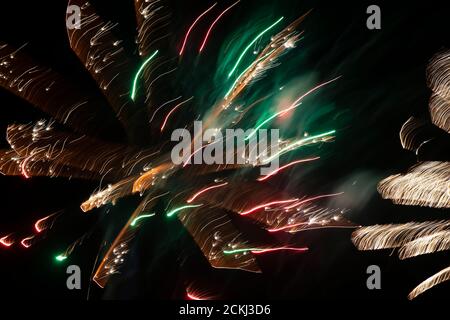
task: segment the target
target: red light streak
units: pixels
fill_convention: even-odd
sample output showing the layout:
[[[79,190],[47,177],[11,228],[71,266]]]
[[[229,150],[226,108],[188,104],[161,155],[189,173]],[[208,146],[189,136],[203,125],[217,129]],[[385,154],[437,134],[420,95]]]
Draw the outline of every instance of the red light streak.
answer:
[[[1,238],[0,237],[0,242],[3,246],[8,247],[12,246],[14,243],[14,241],[8,241],[8,239],[10,235],[6,235],[8,236],[5,236]]]
[[[239,0],[233,4],[223,11],[214,21],[209,28],[205,36],[201,46],[199,50],[201,53],[205,46],[211,32],[216,23],[219,21],[224,14],[240,2],[240,0]]]
[[[167,114],[163,123],[161,127],[161,132],[163,131],[167,123],[169,118],[174,111],[175,111],[181,106],[192,99],[194,98],[192,97],[178,104]]]
[[[246,211],[240,213],[240,215],[247,215],[256,211],[263,208],[274,205],[290,203],[296,201],[298,201],[298,197],[294,199],[285,200],[275,201],[271,202],[262,204],[252,208]]]
[[[198,17],[189,28],[185,36],[182,47],[179,53],[180,57],[183,54],[188,38],[192,30],[197,23],[200,19],[217,5],[217,3],[216,3],[213,5],[205,11],[199,16]]]
[[[258,250],[252,250],[251,252],[254,254],[261,254],[273,252],[280,251],[286,251],[303,252],[308,251],[308,249],[307,247],[299,248],[285,247],[282,247],[278,248],[274,248]]]
[[[273,171],[269,174],[265,176],[258,179],[256,180],[259,181],[264,181],[270,178],[278,173],[283,170],[294,165],[305,162],[313,161],[319,159],[320,159],[320,157],[317,157],[313,158],[305,159],[294,161],[283,166]]]
[[[210,190],[222,187],[227,185],[229,183],[227,182],[224,183],[205,188],[201,190],[195,194],[190,198],[187,201],[187,203],[192,203],[197,197]]]

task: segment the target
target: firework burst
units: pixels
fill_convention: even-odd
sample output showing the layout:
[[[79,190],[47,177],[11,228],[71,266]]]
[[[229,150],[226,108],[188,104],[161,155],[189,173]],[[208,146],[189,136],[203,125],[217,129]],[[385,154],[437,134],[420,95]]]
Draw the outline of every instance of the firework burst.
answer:
[[[399,248],[398,253],[400,259],[406,259],[436,252],[450,250],[449,242],[450,220],[442,221],[412,222],[408,223],[370,226],[361,228],[355,231],[352,238],[354,243],[359,250],[373,250]],[[426,161],[417,163],[404,174],[393,175],[381,181],[378,186],[378,191],[383,198],[392,200],[394,204],[407,205],[414,205],[445,209],[450,208],[450,162],[438,161]],[[450,88],[450,52],[446,51],[438,54],[430,61],[427,72],[428,84],[433,93],[430,100],[429,107],[432,123],[436,126],[448,132],[450,120],[449,108]],[[418,153],[425,144],[433,139],[427,136],[427,120],[410,117],[402,127],[400,131],[400,140],[404,149]],[[424,281],[410,292],[408,299],[412,300],[429,289],[441,283],[450,279],[449,268],[445,268]]]
[[[224,164],[220,165],[175,165],[169,157],[173,142],[166,136],[173,129],[181,127],[192,129],[194,120],[202,119],[205,128],[267,128],[276,120],[292,116],[308,96],[332,84],[337,78],[331,78],[305,91],[298,90],[292,103],[272,111],[257,109],[265,101],[271,102],[276,93],[253,98],[247,94],[253,84],[270,75],[282,62],[282,58],[299,44],[304,33],[299,29],[307,14],[289,23],[282,17],[278,17],[250,36],[231,44],[239,54],[231,53],[223,68],[215,75],[222,78],[222,88],[211,101],[210,92],[191,92],[178,85],[179,73],[190,62],[185,56],[192,50],[193,33],[200,32],[199,24],[207,20],[209,25],[201,43],[194,46],[203,54],[208,51],[208,41],[215,36],[214,31],[218,24],[226,24],[226,18],[239,8],[239,1],[222,8],[218,3],[205,8],[186,28],[184,37],[174,46],[170,9],[162,0],[135,0],[137,28],[135,47],[130,50],[122,39],[116,37],[117,24],[103,19],[89,2],[73,0],[68,4],[81,7],[81,28],[68,30],[69,46],[97,84],[99,92],[91,94],[50,68],[42,65],[26,54],[26,47],[15,48],[5,43],[0,44],[0,86],[27,101],[47,114],[49,118],[30,124],[12,124],[7,129],[7,140],[11,148],[0,153],[0,169],[3,174],[32,178],[38,176],[99,180],[104,187],[96,191],[81,204],[81,210],[86,213],[133,195],[140,195],[141,201],[108,247],[93,275],[93,280],[103,288],[112,275],[119,273],[140,227],[159,215],[179,220],[190,234],[212,267],[261,272],[256,256],[284,251],[294,254],[307,254],[308,248],[291,243],[281,243],[274,238],[268,242],[253,240],[236,226],[232,219],[247,219],[270,234],[281,232],[296,233],[304,230],[326,228],[354,228],[353,224],[344,218],[342,208],[328,208],[325,201],[342,194],[289,194],[265,181],[320,160],[317,156],[286,161],[282,157],[283,166],[266,176],[255,177],[256,167],[247,161],[239,165]],[[305,147],[331,142],[337,133],[330,128],[325,132],[280,138],[281,150],[270,157],[279,157]],[[44,229],[50,229],[59,213],[42,218],[35,223],[36,234],[17,241],[10,235],[2,235],[0,242],[6,249],[20,242],[26,248],[31,247]],[[65,260],[86,237],[81,237],[56,257],[57,262]],[[107,138],[110,132],[122,132],[122,139],[113,140]],[[265,116],[255,121],[255,112]],[[199,109],[209,100],[210,107]],[[198,151],[191,147],[192,157]]]

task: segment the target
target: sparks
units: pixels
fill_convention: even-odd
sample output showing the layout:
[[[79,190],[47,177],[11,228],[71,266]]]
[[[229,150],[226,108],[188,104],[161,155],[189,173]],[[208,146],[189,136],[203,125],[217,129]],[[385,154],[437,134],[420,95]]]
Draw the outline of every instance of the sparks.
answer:
[[[144,214],[139,216],[132,221],[130,225],[134,227],[137,223],[139,221],[143,219],[148,218],[155,216],[155,214],[153,213],[151,214]]]
[[[336,130],[332,130],[327,132],[306,138],[295,141],[284,148],[277,153],[273,155],[264,161],[267,163],[271,162],[274,159],[289,151],[291,151],[307,143],[313,141],[314,143],[314,140],[323,138],[328,137],[332,135],[336,132]]]
[[[289,229],[291,229],[302,225],[306,225],[310,223],[308,222],[302,222],[300,223],[294,224],[285,226],[283,227],[271,229],[268,229],[267,231],[272,233],[282,231]]]
[[[408,294],[408,299],[411,300],[415,299],[417,296],[421,294],[435,286],[443,282],[448,281],[450,280],[450,266],[449,266],[430,277],[421,283]]]
[[[275,201],[271,202],[262,204],[252,208],[246,211],[240,213],[240,215],[247,215],[254,212],[266,207],[269,207],[275,205],[290,203],[297,201],[298,201],[298,197],[294,199],[285,200]]]
[[[257,157],[253,162],[253,145],[239,147],[242,134],[233,137],[233,161],[216,161],[184,169],[172,162],[168,137],[150,136],[141,130],[169,136],[173,126],[182,123],[185,129],[193,129],[194,135],[182,156],[190,156],[184,167],[205,150],[205,155],[221,142],[229,142],[229,135],[217,135],[224,129],[246,123],[254,126],[297,100],[291,107],[300,109],[301,99],[325,84],[297,93],[287,105],[281,105],[278,110],[267,109],[267,116],[254,120],[256,105],[278,94],[291,80],[291,73],[261,86],[268,90],[261,99],[258,93],[244,97],[251,84],[262,78],[270,70],[281,64],[281,57],[299,42],[303,33],[297,27],[304,20],[301,16],[284,28],[283,16],[269,16],[256,29],[248,30],[242,38],[227,45],[234,52],[217,68],[226,81],[220,86],[214,81],[177,86],[178,75],[172,78],[166,76],[175,72],[189,72],[200,81],[209,67],[196,60],[189,70],[177,67],[186,55],[207,53],[219,29],[245,1],[235,0],[223,5],[217,1],[206,3],[183,27],[175,49],[179,59],[166,57],[163,48],[171,46],[173,33],[170,27],[170,11],[153,0],[136,0],[137,35],[128,51],[121,45],[127,43],[113,36],[117,24],[103,21],[93,8],[86,8],[85,32],[68,31],[70,46],[97,84],[101,99],[90,99],[91,89],[70,90],[72,84],[47,67],[41,67],[23,53],[2,43],[0,49],[2,72],[0,87],[8,90],[49,114],[53,120],[24,124],[11,124],[6,131],[9,148],[0,151],[0,172],[6,175],[42,176],[91,180],[99,183],[94,192],[80,205],[84,213],[102,207],[109,212],[122,198],[141,197],[126,221],[116,221],[123,224],[113,241],[101,241],[90,278],[100,287],[105,288],[112,275],[122,273],[132,255],[140,227],[156,221],[159,207],[168,220],[176,219],[190,235],[209,265],[214,268],[240,270],[258,273],[262,271],[255,256],[285,250],[288,256],[308,250],[305,244],[278,241],[272,237],[263,243],[252,243],[252,228],[241,228],[237,215],[252,214],[260,232],[308,220],[313,226],[335,226],[340,209],[330,209],[311,203],[300,205],[307,198],[289,194],[280,186],[259,185],[255,180],[269,179],[255,172],[257,166],[263,166],[268,149],[256,148]],[[60,213],[38,217],[31,222],[31,232],[19,237],[14,233],[0,235],[0,247],[33,248],[52,227]],[[95,229],[90,229],[67,247],[52,251],[47,258],[56,268],[71,264],[72,252],[91,236]],[[320,135],[311,138],[305,135],[279,140],[281,145],[282,153],[331,139]],[[289,159],[266,173],[271,177],[281,172],[288,174],[295,164],[312,160]],[[211,295],[188,287],[181,295],[194,300],[214,299]],[[200,132],[196,132],[197,120],[217,134],[208,138],[200,124]],[[114,141],[103,141],[103,128],[114,136]],[[159,92],[157,96],[144,95],[149,87]],[[296,65],[288,65],[288,69],[295,70]],[[135,52],[131,58],[126,51]],[[152,72],[160,74],[150,78]],[[153,84],[160,84],[160,91]],[[250,198],[256,192],[259,196]]]
[[[272,54],[275,50],[273,50],[269,52],[269,53],[262,57],[258,59],[249,65],[236,79],[233,83],[232,85],[225,95],[224,99],[227,99],[228,97],[234,89],[241,79],[250,69],[256,65],[261,61],[265,59]]]
[[[192,203],[197,197],[210,190],[222,187],[227,185],[229,183],[227,182],[224,183],[205,188],[201,190],[195,194],[190,198],[187,201],[187,203]]]
[[[220,20],[222,16],[236,5],[241,1],[239,0],[233,4],[223,11],[214,21],[210,26],[205,36],[201,46],[199,50],[201,53],[205,46],[211,32],[216,23]]]
[[[270,178],[278,173],[283,170],[287,168],[295,165],[301,163],[313,161],[320,159],[320,157],[313,157],[315,158],[311,158],[294,161],[283,166],[262,177],[256,180],[259,181],[264,181]]]
[[[134,78],[131,95],[131,99],[134,101],[136,97],[137,89],[137,82],[141,74],[149,62],[158,54],[158,50],[157,50],[148,58],[144,62],[139,69]]]
[[[247,248],[231,250],[223,250],[223,253],[227,255],[232,254],[248,252],[250,252],[254,254],[261,254],[284,250],[285,251],[305,252],[309,249],[306,247],[299,248],[287,247],[280,247],[278,248],[265,248],[267,249],[261,248]]]
[[[344,192],[340,192],[340,193],[329,194],[321,195],[305,199],[295,203],[292,205],[285,208],[286,209],[288,210],[306,203],[309,202],[320,199],[330,197],[332,197],[344,194]]]
[[[267,32],[277,25],[279,23],[285,18],[283,17],[281,17],[274,23],[264,30],[253,39],[247,46],[241,54],[235,64],[231,71],[229,72],[228,77],[229,78],[231,77],[237,68],[243,58],[247,52],[254,44],[260,38]]]
[[[188,205],[177,208],[172,210],[166,214],[167,217],[171,217],[172,216],[180,211],[185,210],[183,209],[196,208],[201,206],[204,204],[201,204],[197,205]]]
[[[217,2],[205,11],[199,16],[197,18],[192,24],[189,28],[184,38],[184,39],[181,50],[180,49],[179,55],[181,56],[183,53],[189,36],[192,30],[199,20],[211,10],[217,5]]]

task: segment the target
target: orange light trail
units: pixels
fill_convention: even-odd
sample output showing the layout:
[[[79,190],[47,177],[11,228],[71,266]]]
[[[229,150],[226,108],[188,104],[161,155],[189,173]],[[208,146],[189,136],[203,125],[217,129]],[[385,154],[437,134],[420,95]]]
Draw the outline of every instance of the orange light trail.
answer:
[[[26,170],[26,166],[28,162],[31,158],[31,156],[27,158],[21,163],[21,171],[23,176],[27,179],[31,178],[30,177],[27,172]]]
[[[281,171],[287,168],[300,163],[313,161],[316,160],[320,159],[320,157],[313,157],[315,158],[311,158],[294,161],[283,166],[273,171],[269,174],[258,179],[256,180],[259,181],[264,181],[275,175]]]
[[[229,183],[227,182],[224,183],[205,188],[201,190],[195,194],[190,198],[187,201],[187,203],[191,203],[198,197],[204,193],[210,190],[222,187],[227,185]]]
[[[199,50],[201,53],[205,46],[211,32],[216,23],[219,21],[224,14],[240,2],[240,0],[239,0],[233,4],[223,11],[214,21],[209,28],[206,34],[201,46]]]
[[[282,230],[290,229],[303,225],[309,224],[309,222],[302,222],[300,223],[294,224],[285,226],[283,227],[271,229],[268,229],[267,231],[272,233],[275,232],[284,231]]]
[[[275,201],[271,202],[262,204],[252,208],[246,211],[240,213],[240,215],[247,215],[254,212],[259,210],[260,209],[274,205],[284,204],[293,202],[298,201],[298,197],[294,199],[285,200]]]
[[[185,36],[182,47],[179,53],[180,57],[183,54],[188,38],[192,30],[199,20],[211,10],[217,5],[217,2],[205,11],[199,16],[198,17],[189,28]]]

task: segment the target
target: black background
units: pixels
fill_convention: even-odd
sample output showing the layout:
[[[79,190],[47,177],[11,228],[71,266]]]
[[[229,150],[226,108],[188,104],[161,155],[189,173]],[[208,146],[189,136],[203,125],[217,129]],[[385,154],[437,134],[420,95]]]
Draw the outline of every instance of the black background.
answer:
[[[33,222],[47,214],[62,209],[66,211],[45,239],[27,250],[18,247],[7,250],[0,248],[0,277],[2,293],[11,298],[20,299],[25,297],[86,299],[95,298],[183,298],[186,283],[218,297],[312,299],[406,299],[406,295],[420,282],[448,265],[448,253],[440,253],[402,261],[389,252],[359,252],[352,246],[349,230],[330,230],[297,235],[299,240],[314,243],[307,255],[281,254],[260,259],[264,274],[258,275],[229,270],[211,270],[187,233],[175,222],[167,222],[161,219],[145,227],[140,234],[122,275],[113,279],[104,291],[89,284],[89,276],[103,239],[102,233],[97,229],[82,247],[75,249],[69,263],[78,264],[83,271],[83,290],[70,292],[65,285],[65,265],[56,263],[52,258],[94,225],[107,225],[109,208],[88,214],[81,213],[78,206],[99,184],[90,182],[59,179],[5,177],[0,179],[1,200],[0,236],[15,231],[24,236],[32,233]],[[416,162],[416,155],[402,149],[398,137],[399,128],[411,115],[426,114],[429,95],[425,80],[425,70],[428,59],[441,49],[450,47],[450,23],[444,2],[428,1],[392,1],[376,2],[382,8],[382,30],[369,31],[366,27],[366,8],[372,2],[298,1],[249,1],[243,2],[226,23],[219,24],[210,45],[212,51],[218,50],[222,36],[243,19],[250,19],[253,8],[270,7],[274,16],[281,14],[293,19],[314,7],[313,12],[305,23],[306,37],[303,45],[307,51],[304,67],[316,70],[324,77],[339,74],[344,76],[330,94],[344,119],[336,142],[328,146],[327,163],[315,169],[316,181],[327,181],[327,186],[337,190],[345,189],[346,195],[343,205],[350,208],[349,219],[363,225],[448,218],[448,212],[426,208],[396,206],[376,194],[376,182],[389,175],[405,169]],[[54,68],[68,77],[95,88],[95,84],[69,48],[65,27],[66,0],[43,4],[37,1],[7,1],[0,4],[0,39],[17,46],[29,42],[28,49],[36,59]],[[46,117],[31,106],[7,92],[0,89],[0,131],[4,132],[9,123],[36,120]],[[132,39],[135,29],[133,0],[112,1],[93,1],[105,16],[120,23],[123,36]],[[181,39],[186,26],[205,6],[204,1],[171,1],[171,7],[174,13],[175,39]],[[369,291],[366,287],[366,267],[371,264],[380,265],[382,272],[382,290]],[[119,226],[137,199],[127,199],[114,208],[114,220]],[[447,282],[426,293],[416,300],[432,300],[448,296],[449,286]],[[103,227],[110,238],[114,233],[110,228]]]

